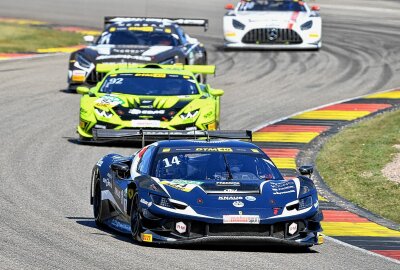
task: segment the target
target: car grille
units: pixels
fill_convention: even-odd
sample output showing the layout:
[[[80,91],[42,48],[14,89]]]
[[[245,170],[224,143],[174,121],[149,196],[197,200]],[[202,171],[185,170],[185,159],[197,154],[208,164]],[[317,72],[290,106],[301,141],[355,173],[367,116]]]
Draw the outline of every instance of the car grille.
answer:
[[[100,73],[95,71],[97,70],[93,70],[88,76],[86,80],[87,83],[91,85],[94,85],[101,81],[106,75],[106,73]]]
[[[306,228],[304,221],[285,222],[277,223],[271,225],[257,224],[208,224],[200,222],[191,222],[190,231],[191,237],[206,235],[211,236],[257,236],[262,237],[271,236],[276,238],[283,239],[297,238],[302,231]],[[296,222],[298,226],[297,232],[293,235],[288,235],[288,227],[292,222]]]
[[[298,33],[290,29],[266,28],[262,28],[260,29],[255,29],[248,31],[242,39],[242,42],[248,44],[301,44],[303,41]]]

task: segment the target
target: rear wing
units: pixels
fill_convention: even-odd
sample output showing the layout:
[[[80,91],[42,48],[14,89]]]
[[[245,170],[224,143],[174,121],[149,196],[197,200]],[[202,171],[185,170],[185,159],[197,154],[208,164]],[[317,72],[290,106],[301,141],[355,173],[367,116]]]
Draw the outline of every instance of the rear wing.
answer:
[[[120,69],[149,68],[157,68],[173,70],[184,70],[189,71],[195,74],[216,74],[216,65],[187,65],[179,64],[169,65],[153,64],[149,64],[121,63],[103,63],[96,65],[96,71],[100,73],[107,73],[111,71]]]
[[[106,142],[113,141],[141,141],[144,146],[146,141],[170,140],[185,139],[196,139],[203,138],[208,140],[213,139],[224,139],[247,140],[252,141],[252,131],[248,130],[225,130],[209,131],[195,130],[191,131],[183,130],[147,130],[143,129],[135,130],[125,130],[103,129],[93,129],[92,132],[94,141],[102,141]]]
[[[208,19],[199,19],[177,18],[173,18],[151,17],[140,17],[118,16],[107,16],[105,17],[104,18],[104,27],[106,27],[114,23],[142,22],[155,23],[172,23],[177,24],[181,26],[191,26],[204,27],[204,31],[208,31]]]

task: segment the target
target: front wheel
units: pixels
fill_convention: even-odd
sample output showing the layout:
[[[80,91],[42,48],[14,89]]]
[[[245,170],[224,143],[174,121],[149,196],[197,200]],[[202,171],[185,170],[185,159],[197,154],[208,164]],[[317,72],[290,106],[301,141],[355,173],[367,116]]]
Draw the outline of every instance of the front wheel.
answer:
[[[104,209],[103,208],[103,204],[101,194],[101,190],[99,181],[96,181],[94,193],[93,202],[93,211],[96,225],[99,227],[104,227],[103,221],[102,216],[103,218],[103,213]]]
[[[140,205],[138,193],[135,193],[132,200],[131,210],[130,214],[131,228],[131,232],[132,236],[135,241],[141,241],[141,237],[140,236],[142,229],[142,219],[140,211]]]

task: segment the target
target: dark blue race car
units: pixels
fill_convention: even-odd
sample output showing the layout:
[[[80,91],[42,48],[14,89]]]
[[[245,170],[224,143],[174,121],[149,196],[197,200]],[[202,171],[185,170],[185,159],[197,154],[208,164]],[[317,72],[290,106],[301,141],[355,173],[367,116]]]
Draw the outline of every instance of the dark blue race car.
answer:
[[[164,243],[233,243],[266,244],[281,243],[308,247],[322,242],[320,238],[322,214],[319,210],[317,191],[312,181],[303,175],[291,180],[285,180],[270,158],[257,146],[249,142],[233,140],[209,139],[213,137],[223,138],[230,137],[228,132],[218,131],[201,133],[208,138],[204,139],[171,140],[156,142],[145,147],[133,155],[127,157],[116,154],[109,154],[99,160],[93,169],[91,199],[93,205],[95,221],[98,226],[107,226],[124,233],[131,233],[134,239],[141,242]],[[94,139],[127,139],[140,135],[132,131],[111,131],[94,130]],[[305,175],[312,173],[312,167],[301,167],[300,172]],[[167,136],[188,135],[189,131],[178,131]],[[146,136],[161,135],[158,131],[149,131]]]

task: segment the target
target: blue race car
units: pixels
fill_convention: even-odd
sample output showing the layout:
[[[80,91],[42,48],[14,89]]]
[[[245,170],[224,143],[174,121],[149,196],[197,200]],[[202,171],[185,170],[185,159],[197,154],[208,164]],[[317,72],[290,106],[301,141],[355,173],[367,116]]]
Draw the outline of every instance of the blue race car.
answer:
[[[203,131],[144,131],[126,130],[122,131],[94,130],[94,140],[125,140],[139,136],[146,138],[169,136],[169,140],[156,142],[143,148],[132,156],[123,156],[116,154],[108,154],[98,161],[93,170],[91,188],[91,202],[93,206],[95,221],[98,226],[107,226],[124,233],[132,234],[134,240],[150,243],[215,243],[286,244],[307,247],[322,243],[321,228],[320,222],[323,217],[319,207],[317,192],[313,181],[304,176],[312,174],[312,167],[300,167],[301,176],[291,180],[285,180],[270,158],[258,147],[252,143],[236,140],[221,140],[221,138],[251,139],[251,132]]]

